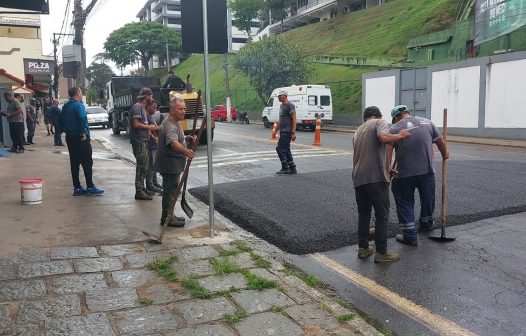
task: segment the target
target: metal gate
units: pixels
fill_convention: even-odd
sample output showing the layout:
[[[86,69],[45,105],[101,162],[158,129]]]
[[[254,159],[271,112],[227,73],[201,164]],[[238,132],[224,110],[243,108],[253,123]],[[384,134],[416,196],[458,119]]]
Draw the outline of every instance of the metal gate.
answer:
[[[408,106],[413,115],[427,118],[431,118],[427,110],[427,68],[414,68],[416,69],[401,70],[400,75],[400,104]]]

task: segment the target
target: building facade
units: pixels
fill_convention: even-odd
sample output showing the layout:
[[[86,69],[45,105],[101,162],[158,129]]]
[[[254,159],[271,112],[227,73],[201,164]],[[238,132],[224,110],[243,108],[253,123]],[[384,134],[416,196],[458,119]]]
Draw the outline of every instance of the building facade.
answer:
[[[290,6],[287,10],[287,17],[281,21],[274,22],[268,26],[268,34],[273,35],[310,24],[315,23],[335,17],[339,11],[344,14],[381,5],[395,0],[297,0],[291,2]]]

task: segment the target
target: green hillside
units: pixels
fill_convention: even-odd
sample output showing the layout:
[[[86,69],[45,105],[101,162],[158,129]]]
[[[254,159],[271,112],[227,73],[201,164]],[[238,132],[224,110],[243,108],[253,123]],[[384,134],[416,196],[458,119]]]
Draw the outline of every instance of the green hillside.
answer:
[[[449,27],[453,24],[458,4],[457,0],[429,0],[425,1],[405,0],[397,0],[368,10],[351,13],[335,19],[327,20],[283,33],[289,38],[297,41],[304,46],[310,55],[331,55],[370,56],[400,59],[406,57],[408,40],[412,38]],[[322,64],[314,64],[315,71],[311,83],[330,83],[333,94],[335,113],[361,113],[361,74],[378,70],[371,67],[352,68],[345,66]],[[263,105],[245,77],[234,70],[231,65],[230,70],[230,87],[232,91],[233,104],[237,107],[244,105],[248,111],[260,111]],[[220,55],[212,55],[209,62],[211,83],[212,103],[214,104],[224,101],[224,57]],[[194,88],[204,88],[203,65],[203,55],[194,55],[173,69],[182,77],[191,74]],[[165,77],[165,70],[154,70],[150,74]]]

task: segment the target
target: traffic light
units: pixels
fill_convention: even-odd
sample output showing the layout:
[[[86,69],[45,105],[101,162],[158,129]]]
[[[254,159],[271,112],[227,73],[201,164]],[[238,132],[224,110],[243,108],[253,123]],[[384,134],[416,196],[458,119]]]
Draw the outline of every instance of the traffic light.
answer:
[[[202,0],[181,0],[181,7],[182,46],[185,53],[204,53],[203,30],[203,25]],[[208,34],[208,52],[211,54],[224,54],[228,52],[227,17],[227,9],[226,0],[207,0]]]

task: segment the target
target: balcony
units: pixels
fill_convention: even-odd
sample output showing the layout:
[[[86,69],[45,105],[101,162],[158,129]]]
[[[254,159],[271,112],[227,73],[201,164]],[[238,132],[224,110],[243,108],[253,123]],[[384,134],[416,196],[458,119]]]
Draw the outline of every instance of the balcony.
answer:
[[[336,0],[310,0],[306,6],[295,8],[293,8],[289,11],[290,15],[283,20],[283,31],[290,30],[310,23],[319,21],[330,16],[331,11],[336,10]],[[281,32],[281,22],[272,23],[269,28],[271,35]]]

